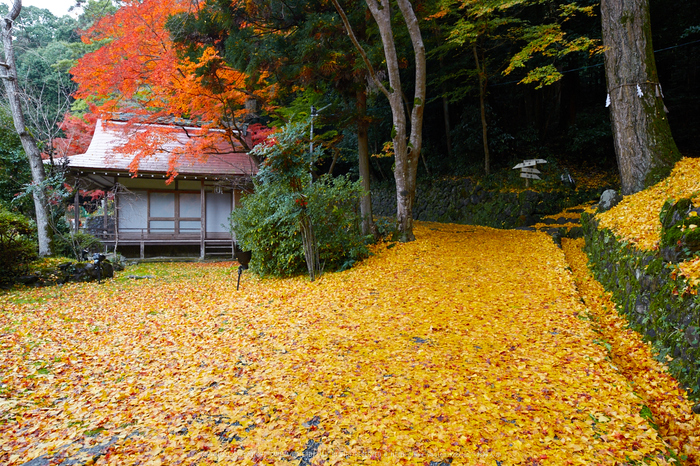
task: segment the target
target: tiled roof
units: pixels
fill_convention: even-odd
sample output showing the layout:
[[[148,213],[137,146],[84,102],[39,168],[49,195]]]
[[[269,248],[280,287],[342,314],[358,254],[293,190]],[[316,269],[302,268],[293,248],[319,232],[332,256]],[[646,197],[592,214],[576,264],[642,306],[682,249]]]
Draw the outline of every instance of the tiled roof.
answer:
[[[68,165],[71,170],[103,170],[128,172],[130,164],[135,155],[114,152],[116,147],[120,146],[128,141],[128,136],[125,131],[126,123],[122,122],[110,121],[105,124],[102,120],[98,120],[93,138],[86,153],[68,157]],[[233,152],[230,146],[223,143],[217,146],[216,152],[203,157],[180,156],[175,164],[177,172],[181,175],[249,175],[255,174],[257,170],[253,161],[241,148],[241,152]],[[195,128],[169,127],[179,129],[176,141],[164,143],[155,154],[141,160],[138,169],[139,173],[160,173],[164,174],[168,172],[170,158],[174,149],[185,146],[189,138],[188,134],[200,130]],[[144,125],[137,131],[145,131],[158,125]]]

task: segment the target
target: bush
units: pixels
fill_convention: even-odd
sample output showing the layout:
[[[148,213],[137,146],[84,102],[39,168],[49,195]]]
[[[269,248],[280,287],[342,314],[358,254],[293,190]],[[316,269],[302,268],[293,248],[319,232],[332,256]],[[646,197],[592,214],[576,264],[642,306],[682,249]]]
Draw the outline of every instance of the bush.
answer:
[[[29,263],[33,260],[37,258],[37,247],[32,238],[34,231],[30,220],[23,216],[9,211],[0,206],[0,284],[12,283],[16,277],[27,273],[29,269]]]
[[[104,247],[100,240],[93,236],[85,233],[77,233],[73,234],[69,233],[59,235],[55,235],[53,242],[53,252],[55,255],[69,257],[74,257],[79,260],[81,259],[80,254],[83,249],[86,249],[91,252],[103,251]]]
[[[315,182],[309,194],[309,210],[315,230],[322,265],[328,270],[344,270],[368,255],[367,242],[372,238],[361,236],[361,219],[359,211],[359,200],[362,193],[360,182],[353,182],[344,176],[333,178],[325,176]]]
[[[243,198],[243,207],[232,211],[231,219],[237,243],[242,249],[253,251],[251,269],[261,275],[288,276],[305,272],[306,266],[297,212],[298,207],[287,191],[275,184],[255,182],[255,193]],[[352,182],[344,177],[322,177],[307,189],[308,211],[312,221],[319,250],[320,261],[325,270],[338,270],[347,268],[357,261],[367,256],[368,250],[359,228],[360,216],[356,210],[361,190],[359,183]]]
[[[360,184],[343,177],[332,178],[325,175],[311,184],[308,169],[308,143],[303,139],[307,128],[302,125],[293,125],[277,133],[267,142],[256,147],[259,156],[265,159],[258,174],[254,180],[255,192],[243,198],[242,208],[234,210],[231,216],[232,229],[240,248],[253,252],[251,264],[252,270],[262,275],[287,276],[301,273],[307,268],[302,236],[302,222],[311,219],[320,265],[326,270],[345,269],[368,254],[364,237],[360,234],[359,198],[362,192]]]

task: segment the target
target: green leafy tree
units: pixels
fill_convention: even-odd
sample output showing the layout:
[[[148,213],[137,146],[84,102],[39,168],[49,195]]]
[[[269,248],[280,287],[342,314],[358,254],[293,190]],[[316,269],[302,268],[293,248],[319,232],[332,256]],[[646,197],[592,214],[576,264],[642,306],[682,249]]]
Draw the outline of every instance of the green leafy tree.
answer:
[[[448,40],[438,47],[435,53],[441,56],[456,48],[465,49],[473,58],[471,81],[476,81],[478,91],[485,173],[489,174],[491,170],[491,159],[489,146],[487,113],[489,80],[495,75],[502,74],[507,75],[525,71],[520,80],[521,84],[535,83],[538,89],[559,81],[562,77],[561,67],[563,58],[575,53],[592,54],[602,51],[596,39],[566,29],[565,23],[575,16],[590,16],[594,14],[593,7],[576,2],[516,0],[447,0],[442,3],[442,8],[432,18],[447,30]]]
[[[267,76],[266,82],[275,84],[277,91],[274,101],[265,102],[263,106],[272,118],[286,123],[299,116],[309,117],[311,105],[321,109],[333,101],[343,100],[345,105],[333,105],[332,109],[320,114],[317,121],[325,121],[341,130],[351,124],[356,125],[359,175],[365,189],[361,202],[364,232],[368,234],[374,230],[371,206],[368,131],[370,121],[367,115],[367,73],[351,43],[345,39],[344,28],[332,4],[321,1],[294,1],[264,0],[253,2],[233,2],[226,0],[208,0],[198,11],[173,18],[168,26],[178,42],[187,46],[190,55],[198,55],[201,44],[213,44],[219,49],[229,65],[251,77],[248,81],[251,91],[261,74]],[[360,37],[366,36],[365,9],[353,9],[352,22]],[[337,157],[336,151],[328,173],[333,171]],[[298,105],[301,101],[308,105],[299,112]]]
[[[53,139],[60,136],[59,124],[70,107],[73,100],[71,95],[77,88],[63,63],[71,60],[75,56],[71,45],[79,43],[80,38],[76,31],[79,22],[70,16],[56,17],[49,10],[25,5],[13,26],[13,42],[20,92],[25,118],[43,153],[54,156]],[[0,5],[0,11],[7,10],[7,5]]]
[[[8,110],[0,105],[0,205],[11,206],[25,215],[30,215],[32,208],[31,202],[28,197],[17,201],[17,197],[32,180],[29,164],[18,135],[14,129],[12,119]]]
[[[18,85],[17,69],[13,44],[13,26],[21,11],[21,0],[14,0],[12,8],[3,19],[0,30],[3,40],[4,62],[0,68],[0,76],[4,84],[10,111],[12,115],[15,130],[19,137],[30,164],[32,176],[32,195],[34,202],[39,250],[41,256],[51,255],[51,242],[49,224],[50,216],[47,195],[44,188],[46,174],[39,147],[35,138],[28,129],[24,116],[21,98],[21,91]]]
[[[37,257],[36,252],[36,245],[32,238],[35,232],[35,230],[30,220],[20,214],[11,212],[0,204],[0,284],[4,284],[11,283],[16,276],[26,273],[29,268],[29,263]]]
[[[292,123],[270,137],[253,149],[263,161],[259,173],[254,179],[255,191],[244,198],[242,208],[234,210],[231,217],[233,233],[242,248],[253,252],[252,268],[263,275],[285,276],[301,272],[305,265],[311,281],[321,274],[321,268],[332,270],[347,267],[368,253],[359,228],[359,216],[357,210],[357,202],[362,193],[359,183],[349,181],[346,177],[332,177],[325,175],[312,182],[310,168],[313,161],[308,152],[308,124]],[[319,157],[321,149],[314,150],[313,158]]]

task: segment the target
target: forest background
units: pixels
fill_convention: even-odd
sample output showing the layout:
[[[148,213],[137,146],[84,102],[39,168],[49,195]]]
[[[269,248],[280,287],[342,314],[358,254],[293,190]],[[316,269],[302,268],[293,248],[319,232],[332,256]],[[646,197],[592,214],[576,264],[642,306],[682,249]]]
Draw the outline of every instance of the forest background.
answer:
[[[146,122],[172,115],[211,124],[277,126],[309,117],[311,106],[325,109],[316,116],[318,142],[329,149],[316,165],[316,172],[358,176],[358,134],[366,129],[371,162],[369,168],[372,181],[390,180],[394,162],[389,142],[394,133],[389,103],[373,84],[346,34],[335,7],[330,2],[230,2],[226,1],[182,2],[91,0],[77,3],[83,11],[77,18],[55,16],[47,10],[25,5],[14,27],[15,50],[27,121],[45,156],[56,158],[85,151],[97,116],[118,112]],[[527,158],[543,158],[554,164],[585,172],[593,167],[616,171],[615,156],[606,99],[607,93],[600,40],[601,25],[598,2],[518,1],[428,1],[415,4],[427,53],[427,85],[419,179],[453,176],[490,176]],[[650,1],[651,26],[659,76],[673,136],[683,156],[697,156],[700,94],[697,84],[700,71],[700,12],[696,1]],[[29,168],[6,109],[0,109],[0,202],[28,216],[33,214],[30,197],[16,198],[30,182]],[[343,7],[359,30],[358,35],[372,63],[383,63],[379,32],[362,3],[344,2]],[[399,56],[411,58],[411,39],[397,27],[394,37]],[[400,58],[400,70],[406,84],[405,95],[412,95],[413,60]],[[3,4],[0,13],[5,16],[9,8]]]

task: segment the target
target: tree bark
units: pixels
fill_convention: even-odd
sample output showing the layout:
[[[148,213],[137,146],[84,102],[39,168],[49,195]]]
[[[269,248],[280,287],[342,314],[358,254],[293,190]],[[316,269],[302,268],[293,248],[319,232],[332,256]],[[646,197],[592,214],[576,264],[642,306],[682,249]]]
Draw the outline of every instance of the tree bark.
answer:
[[[635,193],[657,182],[668,174],[680,155],[670,130],[657,73],[651,38],[651,31],[648,0],[601,0],[602,37],[605,48],[605,64],[611,120],[618,167],[620,172],[623,195]]]
[[[413,106],[410,123],[411,133],[407,135],[407,123],[402,98],[402,89],[400,77],[400,65],[396,51],[391,22],[391,6],[389,0],[367,0],[366,2],[379,28],[387,66],[390,87],[388,91],[393,120],[392,136],[395,158],[395,176],[397,196],[397,220],[401,242],[415,241],[413,230],[413,209],[415,198],[417,166],[422,144],[422,123],[426,89],[426,69],[425,50],[417,19],[409,0],[396,0],[409,33],[414,51],[415,65],[415,86]]]
[[[376,238],[377,232],[373,220],[371,197],[369,154],[368,129],[369,125],[366,114],[367,100],[367,95],[365,90],[357,91],[358,129],[357,127],[358,141],[358,149],[359,169],[360,179],[364,192],[360,200],[360,209],[362,220],[362,234],[366,235],[373,234]]]
[[[392,139],[395,157],[395,176],[397,196],[397,222],[401,241],[406,242],[416,240],[413,231],[413,208],[415,196],[417,167],[422,144],[422,127],[426,90],[426,63],[425,50],[417,18],[409,0],[396,0],[409,33],[414,51],[415,67],[415,85],[413,107],[410,111],[410,135],[404,106],[400,75],[400,66],[394,40],[391,19],[391,4],[389,0],[366,0],[367,5],[380,31],[389,80],[389,88],[384,87],[373,68],[364,50],[359,43],[342,8],[336,0],[332,0],[353,43],[360,53],[375,83],[389,101],[392,111]]]
[[[19,136],[25,152],[29,160],[34,187],[32,191],[35,208],[38,233],[39,256],[51,255],[49,223],[49,212],[45,186],[46,175],[40,151],[34,138],[26,128],[20,100],[20,92],[17,77],[12,38],[12,29],[13,23],[20,13],[22,5],[20,0],[15,0],[9,13],[2,21],[2,35],[5,57],[5,63],[0,64],[0,72],[7,94],[15,128]]]
[[[477,45],[473,44],[473,52],[475,60],[476,69],[478,74],[479,89],[480,109],[480,115],[482,127],[482,136],[484,155],[484,168],[486,176],[490,174],[490,156],[488,142],[488,126],[486,118],[486,92],[487,78],[484,60],[479,60]]]
[[[451,125],[449,111],[449,101],[446,95],[446,87],[444,82],[441,87],[443,92],[442,101],[443,113],[445,129],[447,154],[450,160],[453,156],[451,134]],[[443,59],[441,56],[439,61],[441,70],[443,69]]]
[[[313,281],[321,275],[321,271],[320,260],[317,242],[315,236],[314,227],[308,214],[305,210],[301,213],[300,220],[300,226],[305,257],[310,280]]]

